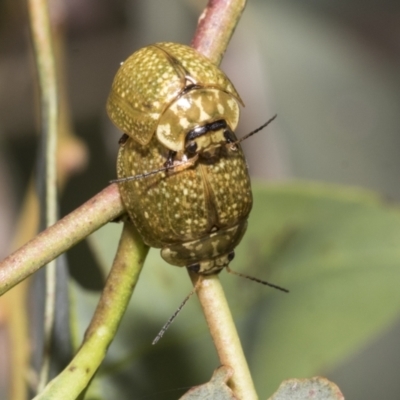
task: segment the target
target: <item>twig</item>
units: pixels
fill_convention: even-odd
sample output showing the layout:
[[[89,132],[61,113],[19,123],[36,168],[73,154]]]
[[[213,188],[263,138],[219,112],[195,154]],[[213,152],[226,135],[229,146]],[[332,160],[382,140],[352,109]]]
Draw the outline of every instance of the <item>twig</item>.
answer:
[[[218,66],[222,59],[232,35],[244,10],[246,4],[246,0],[209,0],[208,4],[199,19],[198,26],[191,44],[194,48],[207,57]]]
[[[212,337],[219,357],[220,363],[233,369],[234,373],[228,382],[237,399],[244,400],[254,400],[258,399],[247,363],[233,319],[221,284],[218,275],[214,275],[203,277],[191,272],[189,274],[194,285],[198,285],[197,294],[199,299]],[[198,284],[198,280],[202,281]]]
[[[3,260],[0,264],[0,295],[4,293],[46,264],[73,246],[106,223],[111,221],[123,214],[124,210],[117,185],[112,184],[88,201],[52,226],[41,233],[25,245]]]
[[[49,13],[47,0],[29,0],[28,4],[30,15],[30,22],[41,95],[41,108],[42,116],[41,120],[42,130],[41,140],[45,151],[45,192],[42,211],[45,216],[45,226],[49,227],[55,223],[58,217],[57,196],[57,162],[56,158],[58,129],[58,93],[55,60],[52,39]],[[44,352],[39,381],[38,390],[42,389],[47,382],[50,365],[50,352],[55,314],[56,268],[56,263],[53,259],[46,267],[46,286],[44,320]]]
[[[198,280],[202,280],[197,293],[219,357],[221,364],[233,367],[234,375],[229,379],[228,384],[232,389],[236,397],[241,400],[254,400],[258,399],[251,376],[230,311],[218,275],[214,275],[205,277],[189,272],[191,278],[194,285],[198,285]],[[246,0],[211,0],[199,20],[199,24],[192,45],[197,50],[219,66],[221,60],[230,39],[245,7]]]

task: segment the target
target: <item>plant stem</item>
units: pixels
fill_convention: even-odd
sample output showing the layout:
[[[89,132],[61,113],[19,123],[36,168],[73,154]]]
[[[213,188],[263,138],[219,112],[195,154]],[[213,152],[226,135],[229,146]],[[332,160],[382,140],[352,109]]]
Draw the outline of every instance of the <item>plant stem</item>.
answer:
[[[43,199],[41,212],[45,217],[45,226],[48,227],[54,224],[58,218],[57,189],[57,165],[56,161],[59,117],[58,108],[58,92],[55,61],[52,39],[50,19],[47,0],[28,0],[31,30],[35,53],[35,58],[39,80],[41,99],[41,107],[42,117],[41,121],[42,129],[41,143],[45,154],[45,162],[44,166],[45,172],[45,194]],[[56,261],[52,259],[46,267],[45,287],[44,336],[43,360],[39,380],[39,390],[43,389],[47,381],[50,365],[50,352],[55,315],[56,279]],[[38,180],[43,179],[39,172]]]
[[[46,264],[76,244],[102,226],[123,214],[124,210],[117,185],[112,184],[88,201],[52,226],[47,229],[5,259],[0,264],[0,295],[4,293]]]
[[[218,275],[202,276],[189,272],[190,277],[194,285],[201,279],[197,294],[201,305],[222,365],[230,366],[235,371],[228,383],[237,398],[241,400],[254,400],[258,399],[236,328],[219,279]],[[192,44],[193,47],[217,65],[221,62],[223,55],[246,4],[246,0],[210,0],[200,19]]]
[[[210,0],[208,4],[199,19],[198,26],[191,44],[195,49],[204,55],[217,65],[221,62],[229,42],[232,36],[246,5],[246,0]]]
[[[120,322],[127,307],[136,284],[149,248],[145,245],[131,222],[125,222],[117,253],[97,307],[91,322],[85,334],[84,340],[76,355],[67,367],[47,385],[43,392],[36,396],[35,400],[52,400],[56,399],[75,400],[88,385],[103,360],[107,350],[115,335]]]
[[[258,399],[248,366],[233,319],[221,284],[218,275],[204,276],[189,272],[191,278],[194,286],[200,278],[201,280],[197,293],[221,364],[232,368],[234,372],[228,383],[238,400],[254,400]]]

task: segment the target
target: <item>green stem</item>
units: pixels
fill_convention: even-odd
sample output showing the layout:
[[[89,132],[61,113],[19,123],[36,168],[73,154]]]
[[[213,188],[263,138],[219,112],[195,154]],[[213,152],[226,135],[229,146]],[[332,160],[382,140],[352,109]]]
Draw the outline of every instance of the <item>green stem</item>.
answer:
[[[45,226],[49,227],[55,223],[58,217],[57,194],[57,165],[56,161],[59,116],[58,111],[58,92],[54,52],[52,40],[50,19],[47,0],[28,0],[30,23],[35,53],[35,58],[39,79],[41,97],[42,125],[42,140],[45,150],[45,193],[42,211],[45,215]],[[50,351],[52,339],[52,333],[55,317],[56,283],[56,263],[54,259],[46,266],[46,286],[44,320],[44,348],[43,361],[40,373],[38,390],[42,390],[47,381],[50,365]]]
[[[125,222],[124,227],[115,259],[95,313],[85,335],[83,343],[75,356],[66,369],[48,384],[42,393],[38,394],[34,399],[39,400],[52,400],[56,399],[71,400],[76,399],[87,386],[105,357],[106,352],[114,337],[120,322],[127,307],[142,268],[148,249],[143,243],[138,233],[130,222]]]

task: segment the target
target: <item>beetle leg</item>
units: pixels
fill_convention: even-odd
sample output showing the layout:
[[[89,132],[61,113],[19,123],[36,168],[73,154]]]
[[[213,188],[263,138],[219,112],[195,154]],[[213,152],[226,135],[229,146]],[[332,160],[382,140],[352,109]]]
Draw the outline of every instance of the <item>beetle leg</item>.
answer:
[[[171,150],[170,149],[167,157],[167,161],[164,164],[165,167],[172,167],[174,162],[174,159],[177,153],[177,152]]]
[[[125,132],[121,137],[118,142],[120,146],[121,145],[124,145],[128,139],[129,137]]]

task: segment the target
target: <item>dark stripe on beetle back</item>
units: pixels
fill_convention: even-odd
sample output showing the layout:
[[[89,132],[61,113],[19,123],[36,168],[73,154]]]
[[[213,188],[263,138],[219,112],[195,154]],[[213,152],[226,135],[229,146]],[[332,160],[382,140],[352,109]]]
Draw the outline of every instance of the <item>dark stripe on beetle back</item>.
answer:
[[[178,98],[179,98],[184,95],[193,90],[200,89],[202,88],[202,86],[193,84],[191,84],[187,86],[179,93]]]
[[[176,72],[179,77],[182,81],[184,85],[185,78],[187,75],[191,75],[189,73],[179,60],[170,54],[164,49],[155,45],[151,46],[156,48],[163,53],[172,66]]]
[[[225,120],[220,120],[209,123],[199,127],[197,127],[188,132],[186,136],[186,141],[192,140],[207,133],[207,132],[214,131],[218,131],[218,130],[227,128],[227,124]]]

